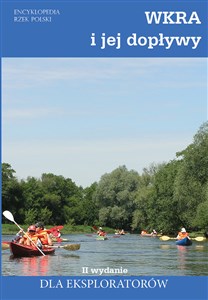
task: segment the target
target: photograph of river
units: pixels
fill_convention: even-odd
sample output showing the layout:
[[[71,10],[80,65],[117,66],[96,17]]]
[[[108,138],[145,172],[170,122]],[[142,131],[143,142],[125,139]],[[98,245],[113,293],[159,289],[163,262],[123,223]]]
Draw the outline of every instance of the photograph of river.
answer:
[[[76,251],[69,251],[61,248],[56,250],[54,255],[50,255],[33,257],[12,258],[9,250],[2,250],[2,276],[83,276],[101,275],[136,276],[154,276],[158,275],[165,276],[208,276],[208,263],[207,259],[208,247],[208,242],[201,242],[193,241],[192,246],[177,246],[173,240],[164,242],[155,237],[142,237],[136,234],[127,234],[118,238],[113,235],[108,235],[108,240],[102,241],[96,240],[96,235],[88,236],[81,234],[63,235],[71,242],[64,243],[80,243],[80,250]],[[10,240],[12,236],[3,236],[3,240]]]

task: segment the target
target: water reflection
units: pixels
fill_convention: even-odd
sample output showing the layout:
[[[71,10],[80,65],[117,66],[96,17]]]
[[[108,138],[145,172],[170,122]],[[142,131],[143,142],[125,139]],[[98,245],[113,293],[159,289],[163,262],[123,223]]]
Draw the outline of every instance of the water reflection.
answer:
[[[63,254],[62,256],[66,258],[73,258],[78,259],[81,257],[79,255],[71,254]]]
[[[186,269],[187,259],[188,247],[184,246],[177,245],[178,253],[177,262],[178,260],[178,267],[180,270],[184,270]]]
[[[12,257],[14,256],[10,256],[10,260],[12,261],[19,266],[20,272],[22,276],[32,276],[47,275],[50,268],[51,257],[48,255],[44,256],[28,257],[17,258]]]
[[[163,250],[167,250],[171,249],[171,246],[166,244],[162,244],[161,246],[160,244],[160,248]]]
[[[205,247],[204,245],[196,245],[195,249],[196,247],[196,251],[204,251]]]

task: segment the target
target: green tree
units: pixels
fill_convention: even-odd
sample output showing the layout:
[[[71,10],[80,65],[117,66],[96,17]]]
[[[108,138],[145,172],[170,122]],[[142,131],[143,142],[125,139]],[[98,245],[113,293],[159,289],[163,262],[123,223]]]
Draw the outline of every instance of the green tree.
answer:
[[[151,199],[155,199],[154,194],[154,187],[155,177],[157,173],[163,166],[163,164],[157,164],[153,163],[148,167],[150,168],[144,168],[141,176],[140,185],[136,194],[135,201],[135,209],[133,213],[133,218],[131,228],[132,226],[132,230],[140,231],[144,229],[148,230],[152,230],[151,226],[155,227],[150,217],[150,210],[155,210],[155,207],[150,208],[151,204]]]
[[[66,224],[67,222],[71,222],[71,219],[74,219],[76,223],[84,219],[78,214],[82,212],[80,207],[82,199],[82,189],[76,186],[76,184],[70,179],[59,175],[59,176],[49,173],[48,174],[44,173],[41,177],[41,182],[44,195],[43,194],[43,199],[44,207],[46,206],[52,213],[50,220],[51,224]]]
[[[2,210],[8,210],[12,212],[14,216],[14,218],[18,212],[18,222],[22,222],[24,217],[23,213],[23,209],[24,204],[22,201],[22,195],[23,191],[17,179],[14,175],[16,173],[14,169],[12,169],[11,165],[7,163],[2,163]],[[5,222],[10,222],[3,218],[2,221]]]
[[[180,216],[182,225],[192,229],[196,226],[202,227],[202,222],[196,222],[196,210],[201,211],[202,203],[206,202],[206,190],[208,179],[208,122],[205,122],[199,129],[195,136],[194,135],[193,143],[189,145],[186,149],[178,153],[177,152],[177,156],[182,158],[182,161],[180,169],[178,173],[175,185],[175,198],[178,203],[178,209],[180,212]]]
[[[101,226],[105,225],[110,224],[111,221],[110,216],[111,211],[111,207],[102,207],[101,209],[100,207],[99,214],[99,223]]]
[[[94,194],[96,190],[97,186],[97,184],[96,182],[91,185],[91,186],[84,189],[83,192],[82,208],[83,214],[83,219],[85,224],[88,225],[92,226],[93,224],[97,224],[98,222],[98,208],[95,201],[94,200]]]
[[[21,182],[21,186],[23,190],[23,204],[22,202],[24,209],[24,222],[27,224],[32,224],[36,222],[40,219],[40,210],[44,207],[45,207],[43,200],[43,191],[42,187],[41,182],[40,180],[33,177],[28,177],[26,181],[22,180]]]
[[[197,208],[195,220],[194,218],[194,225],[199,228],[202,228],[206,230],[208,229],[208,200],[206,200],[206,201],[199,204]]]
[[[174,196],[174,183],[176,179],[181,162],[176,160],[173,160],[168,163],[162,165],[158,171],[155,176],[153,190],[148,202],[148,208],[149,226],[152,230],[154,228],[159,231],[160,230],[167,233],[175,233],[178,229],[180,222],[180,215],[178,211],[177,199]]]
[[[125,229],[129,229],[131,225],[134,208],[134,199],[139,186],[140,178],[139,174],[135,170],[128,171],[125,166],[121,166],[110,173],[102,176],[100,181],[95,192],[94,197],[99,209],[99,221],[102,225],[106,225],[112,227],[125,227]],[[117,211],[118,215],[115,216]]]

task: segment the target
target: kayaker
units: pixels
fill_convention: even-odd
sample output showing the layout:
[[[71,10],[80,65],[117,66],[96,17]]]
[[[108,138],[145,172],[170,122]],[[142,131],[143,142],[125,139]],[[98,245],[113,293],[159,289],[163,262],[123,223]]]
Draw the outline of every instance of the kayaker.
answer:
[[[57,237],[60,238],[61,237],[61,233],[59,229],[57,229]]]
[[[23,236],[24,235],[23,230],[22,228],[21,231],[20,229],[18,233],[17,233],[12,241],[14,242],[18,242]]]
[[[35,224],[36,230],[36,234],[39,238],[42,244],[43,245],[47,245],[52,246],[53,244],[53,243],[47,231],[44,227],[44,224],[42,222],[38,222]]]
[[[53,239],[53,238],[56,239],[56,238],[60,239],[61,235],[61,233],[59,229],[55,229],[57,230],[52,230],[49,236]]]
[[[151,235],[157,235],[157,232],[154,228],[153,231],[152,230]]]
[[[154,228],[151,233],[151,235],[157,235],[157,232]]]
[[[190,238],[189,237],[188,231],[187,233],[185,228],[182,228],[180,232],[178,232],[178,234],[176,238],[179,240],[184,239],[186,237]]]
[[[106,232],[101,228],[103,227],[99,227],[99,229],[97,233],[99,236],[105,236],[106,234]]]
[[[36,234],[36,229],[35,225],[31,225],[31,227],[30,225],[27,231],[27,235],[26,233],[19,241],[19,244],[21,244],[29,246],[34,246],[33,243],[37,244],[39,248],[41,245],[40,240],[39,240],[37,235]]]

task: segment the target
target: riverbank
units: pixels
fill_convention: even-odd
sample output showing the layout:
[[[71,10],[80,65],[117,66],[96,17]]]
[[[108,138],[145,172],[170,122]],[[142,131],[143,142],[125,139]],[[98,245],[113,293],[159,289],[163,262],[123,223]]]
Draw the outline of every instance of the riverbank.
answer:
[[[62,234],[91,234],[95,232],[97,231],[93,229],[92,226],[80,225],[76,225],[66,224],[62,230],[61,231]],[[2,234],[5,235],[14,235],[19,231],[18,227],[14,224],[13,223],[11,224],[2,224]],[[191,232],[190,235],[191,238],[194,238],[198,236],[204,236],[204,232],[202,231],[198,231],[196,232]],[[115,232],[115,230],[111,228],[107,227],[103,227],[104,231],[105,231],[110,234],[114,234]],[[24,231],[27,231],[28,225],[21,225],[19,224],[22,229],[23,227]],[[48,230],[49,229],[55,226],[53,225],[47,225]],[[135,234],[139,234],[140,233],[134,232]],[[177,231],[176,234],[177,236]]]
[[[73,225],[67,224],[63,226],[65,227],[61,230],[62,235],[63,234],[82,234],[80,233],[89,234],[97,231],[90,226],[82,225]],[[19,231],[18,227],[14,224],[2,224],[2,234],[5,235],[14,235]],[[103,227],[104,230],[108,233],[114,233],[114,229],[107,227]],[[26,231],[28,227],[28,225],[21,225],[19,224],[20,227],[23,228],[24,231]],[[55,226],[53,225],[47,225],[47,230]]]

